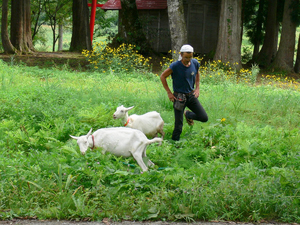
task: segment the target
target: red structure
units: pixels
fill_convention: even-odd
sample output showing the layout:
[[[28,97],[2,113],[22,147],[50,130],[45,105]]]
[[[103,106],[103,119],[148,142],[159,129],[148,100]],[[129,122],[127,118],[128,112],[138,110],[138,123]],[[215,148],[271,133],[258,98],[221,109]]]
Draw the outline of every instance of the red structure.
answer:
[[[92,3],[88,3],[88,6],[91,7],[91,11],[90,24],[90,30],[91,42],[92,44],[94,30],[95,18],[96,13],[96,9],[97,7],[101,7],[104,5],[102,4],[97,4],[97,0],[92,0]]]
[[[138,10],[147,9],[145,10],[156,9],[167,9],[167,1],[165,0],[136,0],[136,5]],[[100,8],[107,10],[120,10],[121,8],[121,1],[119,0],[109,0]]]
[[[119,0],[109,0],[103,5],[102,9],[107,10],[120,10],[121,8],[121,1]]]

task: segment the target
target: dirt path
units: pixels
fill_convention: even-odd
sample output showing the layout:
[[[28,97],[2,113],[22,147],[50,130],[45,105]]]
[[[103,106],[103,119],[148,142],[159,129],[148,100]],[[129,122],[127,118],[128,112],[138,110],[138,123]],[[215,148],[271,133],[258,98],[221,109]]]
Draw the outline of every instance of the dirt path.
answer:
[[[8,55],[0,52],[0,59],[6,62],[14,64],[22,62],[28,66],[37,66],[41,68],[53,67],[58,67],[67,64],[70,69],[76,70],[81,69],[79,70],[84,70],[88,68],[89,63],[86,59],[81,53],[71,52],[37,52],[26,55]],[[153,58],[151,62],[153,72],[160,72],[161,68],[160,62],[161,58],[157,57],[155,59]]]
[[[69,67],[73,69],[78,69],[79,66],[81,69],[85,69],[85,67],[89,64],[82,54],[78,53],[68,52],[37,52],[32,54],[24,55],[14,55],[0,54],[0,59],[1,59],[6,62],[14,64],[22,62],[28,66],[37,66],[43,68],[47,67],[60,66],[66,64],[68,64]]]

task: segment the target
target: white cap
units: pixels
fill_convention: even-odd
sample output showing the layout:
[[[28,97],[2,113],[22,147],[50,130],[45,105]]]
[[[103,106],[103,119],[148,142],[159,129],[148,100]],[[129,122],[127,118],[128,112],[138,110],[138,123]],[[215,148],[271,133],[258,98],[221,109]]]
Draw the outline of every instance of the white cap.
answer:
[[[180,50],[181,54],[183,52],[194,52],[194,50],[192,46],[187,44],[185,45],[183,45]]]

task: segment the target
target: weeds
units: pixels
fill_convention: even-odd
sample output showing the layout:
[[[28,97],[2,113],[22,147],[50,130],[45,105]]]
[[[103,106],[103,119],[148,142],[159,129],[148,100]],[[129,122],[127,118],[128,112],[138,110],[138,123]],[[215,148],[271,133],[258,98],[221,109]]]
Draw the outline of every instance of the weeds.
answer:
[[[257,70],[254,65],[251,71],[243,71],[238,74],[230,70],[228,66],[211,62],[201,68],[202,79],[199,99],[209,115],[209,123],[196,123],[192,128],[184,124],[181,142],[173,143],[171,137],[174,122],[172,107],[158,77],[151,73],[141,77],[139,72],[132,72],[125,75],[112,70],[108,73],[90,72],[73,72],[69,70],[31,68],[20,65],[9,66],[1,62],[0,115],[0,219],[27,218],[84,220],[101,220],[106,217],[115,220],[182,220],[186,221],[207,220],[226,220],[258,222],[272,220],[286,222],[300,222],[299,213],[299,167],[300,134],[299,129],[300,95],[296,86],[281,88],[271,85],[257,85]],[[147,155],[156,165],[143,175],[133,159],[121,159],[108,154],[102,155],[100,150],[88,151],[86,155],[81,156],[76,143],[68,136],[86,134],[91,127],[95,130],[102,127],[121,126],[120,122],[113,120],[112,115],[116,107],[122,104],[130,106],[135,104],[134,113],[140,114],[153,110],[160,112],[165,122],[165,139],[162,146],[150,145],[147,149]]]
[[[98,42],[100,43],[95,43],[92,51],[88,51],[84,50],[82,53],[88,60],[90,62],[94,69],[104,73],[109,69],[113,72],[120,73],[118,72],[125,73],[131,72],[135,70],[145,70],[150,69],[149,58],[146,58],[141,55],[137,53],[136,46],[129,44],[122,44],[116,49],[106,46],[106,43]]]

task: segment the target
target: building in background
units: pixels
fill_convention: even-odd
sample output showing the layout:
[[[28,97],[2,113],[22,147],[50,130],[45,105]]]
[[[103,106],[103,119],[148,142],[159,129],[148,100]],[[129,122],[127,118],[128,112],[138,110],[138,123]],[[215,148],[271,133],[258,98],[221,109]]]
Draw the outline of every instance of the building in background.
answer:
[[[184,0],[184,4],[185,20],[187,24],[188,41],[194,48],[196,53],[203,54],[208,54],[215,51],[217,45],[218,31],[220,8],[220,0]],[[141,23],[143,24],[145,35],[155,51],[165,53],[171,50],[171,43],[167,7],[167,0],[136,0],[136,3]],[[105,10],[122,10],[120,0],[108,0],[101,8]],[[119,26],[123,22],[119,21]]]

